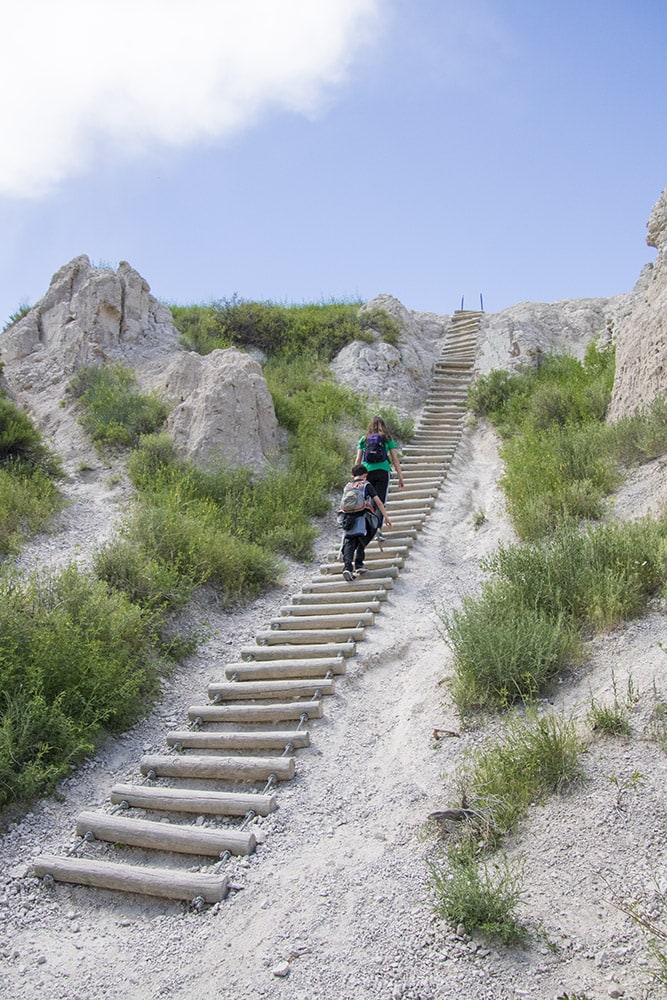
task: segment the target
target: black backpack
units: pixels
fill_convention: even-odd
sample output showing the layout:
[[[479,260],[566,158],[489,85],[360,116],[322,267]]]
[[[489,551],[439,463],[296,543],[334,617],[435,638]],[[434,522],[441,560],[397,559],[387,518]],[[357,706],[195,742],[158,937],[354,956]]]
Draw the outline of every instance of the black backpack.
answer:
[[[365,439],[365,445],[363,461],[372,464],[379,464],[387,461],[388,458],[384,435],[379,434],[368,434]]]

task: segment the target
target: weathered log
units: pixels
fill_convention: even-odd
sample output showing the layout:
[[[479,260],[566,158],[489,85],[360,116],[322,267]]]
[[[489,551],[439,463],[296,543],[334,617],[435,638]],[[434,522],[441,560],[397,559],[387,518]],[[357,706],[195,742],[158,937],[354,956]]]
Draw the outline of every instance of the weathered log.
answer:
[[[229,880],[227,876],[179,871],[175,869],[142,867],[105,861],[95,861],[78,858],[61,858],[50,856],[42,856],[33,865],[35,875],[41,877],[48,875],[58,881],[175,899],[192,900],[200,898],[210,904],[225,898]]]
[[[270,624],[271,629],[275,631],[331,629],[332,630],[355,628],[362,626],[370,626],[374,624],[374,613],[360,610],[353,614],[313,615],[297,616],[297,615],[271,619]]]
[[[333,679],[280,679],[278,680],[212,682],[208,688],[209,697],[218,701],[260,700],[264,699],[313,698],[318,691],[320,695],[332,695],[336,689]]]
[[[330,672],[336,675],[343,675],[346,671],[346,662],[344,657],[321,657],[311,659],[303,658],[267,661],[262,661],[258,663],[234,662],[226,664],[225,673],[228,678],[243,681],[295,678],[324,678],[326,674]]]
[[[293,757],[260,757],[147,754],[140,759],[140,773],[147,775],[152,773],[156,776],[202,779],[211,779],[252,782],[257,781],[266,781],[272,773],[278,781],[292,780],[295,773],[295,761]]]
[[[191,706],[188,712],[188,717],[194,721],[199,718],[203,723],[210,723],[231,722],[236,723],[259,722],[270,722],[275,723],[287,721],[298,720],[304,715],[309,719],[321,718],[323,714],[322,701],[295,701],[288,703],[251,704],[209,705]]]
[[[265,816],[276,808],[276,796],[272,794],[262,794],[226,792],[120,784],[112,787],[110,797],[111,803],[127,802],[128,806],[152,810],[186,812],[215,815],[244,816],[250,811]]]
[[[345,643],[334,642],[308,645],[276,645],[272,647],[261,645],[241,649],[241,657],[243,661],[272,660],[286,658],[294,659],[298,658],[331,657],[339,656],[348,657],[353,656],[356,651],[356,645],[352,640]]]
[[[192,730],[174,731],[167,734],[166,741],[168,745],[196,749],[227,750],[255,750],[262,751],[284,749],[289,745],[296,749],[307,747],[310,743],[309,731],[303,730],[217,732]]]
[[[252,832],[223,828],[210,828],[198,826],[173,824],[90,811],[80,814],[77,820],[76,833],[83,838],[90,833],[98,840],[157,850],[216,857],[227,851],[234,855],[247,855],[255,851],[256,839]]]
[[[360,641],[364,638],[364,628],[340,628],[338,629],[325,629],[319,630],[315,629],[295,630],[274,630],[257,633],[256,639],[259,645],[265,644],[270,645],[281,643],[293,644],[324,643],[338,643],[343,644]]]

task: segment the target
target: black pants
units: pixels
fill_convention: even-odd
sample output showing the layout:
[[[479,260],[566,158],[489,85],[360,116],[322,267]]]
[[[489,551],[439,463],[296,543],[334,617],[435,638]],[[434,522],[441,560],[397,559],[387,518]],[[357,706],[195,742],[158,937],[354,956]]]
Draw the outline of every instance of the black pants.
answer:
[[[345,535],[342,550],[345,570],[353,570],[353,563],[356,568],[364,564],[365,552],[365,548],[372,540],[377,530],[375,523],[370,528],[367,521],[367,530],[365,535]]]
[[[390,473],[384,469],[375,469],[368,472],[367,477],[367,481],[372,484],[383,504],[385,504],[387,496],[390,477]],[[377,512],[378,522],[378,528],[381,527],[384,519],[378,508]]]

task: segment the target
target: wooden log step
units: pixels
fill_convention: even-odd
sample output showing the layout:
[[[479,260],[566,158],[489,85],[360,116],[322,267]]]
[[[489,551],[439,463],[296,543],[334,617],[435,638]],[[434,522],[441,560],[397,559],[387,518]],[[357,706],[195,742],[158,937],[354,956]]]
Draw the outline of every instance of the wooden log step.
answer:
[[[356,649],[355,642],[351,641],[346,644],[335,642],[307,645],[276,645],[272,648],[264,645],[243,648],[240,653],[242,661],[272,660],[284,658],[334,657],[339,656],[349,657],[355,655]]]
[[[336,675],[346,674],[346,660],[342,657],[321,657],[309,659],[305,658],[263,661],[259,663],[235,662],[225,665],[225,675],[229,678],[245,682],[253,680],[263,680],[289,678],[324,678],[326,674],[330,672]]]
[[[362,594],[362,599],[346,603],[342,601],[333,601],[329,604],[319,603],[308,604],[302,603],[280,607],[280,613],[290,621],[296,616],[340,615],[353,614],[363,611],[370,613],[376,613],[381,610],[379,601],[366,598],[364,601]]]
[[[252,832],[225,828],[209,828],[191,825],[174,824],[91,811],[79,815],[76,825],[76,833],[82,837],[90,833],[98,840],[138,847],[219,858],[222,853],[228,851],[233,855],[242,856],[251,854],[256,846],[256,838]]]
[[[401,500],[400,495],[396,498],[392,498],[391,505],[388,509],[390,513],[390,520],[392,512],[402,512],[408,509],[416,511],[434,506],[435,501],[435,497],[427,497],[416,500],[409,499]]]
[[[339,593],[343,595],[357,593],[361,591],[372,591],[379,587],[387,591],[393,589],[394,583],[394,578],[398,576],[398,570],[394,576],[386,575],[369,577],[368,573],[365,577],[358,578],[351,582],[346,582],[341,577],[325,581],[321,579],[316,579],[303,585],[303,592],[309,599],[312,594],[330,594]]]
[[[396,570],[396,574],[398,577],[398,571],[404,564],[405,559],[401,556],[396,556],[392,558],[384,558],[380,552],[379,558],[372,558],[372,554],[370,548],[367,550],[365,562],[367,560],[369,573],[381,571],[385,574],[392,569]],[[343,561],[339,561],[320,565],[320,573],[323,575],[329,575],[334,574],[341,575],[343,571]]]
[[[179,871],[171,868],[143,867],[113,862],[75,858],[59,858],[52,856],[42,856],[33,865],[34,874],[40,877],[49,875],[57,881],[167,898],[191,901],[200,898],[209,904],[225,899],[229,880],[227,876]]]
[[[275,775],[276,780],[283,781],[291,780],[295,773],[295,761],[293,757],[256,757],[165,754],[149,754],[143,756],[140,761],[141,774],[150,775],[152,771],[156,777],[168,777],[222,780],[251,782],[258,781],[266,782],[270,774]]]
[[[361,641],[364,637],[364,627],[356,628],[322,629],[307,629],[298,631],[278,630],[265,631],[257,634],[256,639],[259,645],[265,644],[270,645],[280,643],[297,645],[301,644],[332,643],[344,643]]]
[[[308,730],[258,731],[232,731],[226,732],[191,730],[169,732],[166,737],[167,745],[194,749],[262,751],[284,749],[290,744],[295,749],[305,748],[311,743]]]
[[[187,716],[193,721],[199,718],[202,723],[275,723],[298,720],[305,714],[309,719],[323,717],[322,700],[310,700],[308,701],[293,701],[285,703],[269,703],[265,704],[251,703],[247,704],[209,705],[191,706]]]
[[[259,815],[266,816],[276,808],[276,794],[243,793],[201,790],[122,784],[111,787],[110,802],[118,804],[126,801],[129,807],[152,810],[171,811],[213,815],[244,816],[251,810]]]
[[[208,691],[209,697],[217,702],[224,701],[234,701],[263,700],[273,698],[285,699],[296,698],[312,698],[319,691],[321,695],[333,695],[335,688],[333,679],[315,679],[292,679],[252,681],[229,681],[213,682],[209,684]]]
[[[374,614],[370,612],[360,610],[353,614],[339,614],[325,615],[320,612],[314,615],[294,616],[288,616],[271,619],[269,624],[272,631],[285,631],[291,629],[305,630],[316,629],[344,629],[370,626],[374,624]]]
[[[339,603],[343,605],[347,603],[356,603],[363,606],[365,604],[372,608],[375,602],[385,602],[388,597],[388,591],[383,587],[377,588],[375,579],[373,589],[366,589],[360,590],[352,589],[328,594],[314,594],[310,591],[305,591],[292,597],[293,607],[300,609],[301,607],[314,605],[325,606],[335,603]]]

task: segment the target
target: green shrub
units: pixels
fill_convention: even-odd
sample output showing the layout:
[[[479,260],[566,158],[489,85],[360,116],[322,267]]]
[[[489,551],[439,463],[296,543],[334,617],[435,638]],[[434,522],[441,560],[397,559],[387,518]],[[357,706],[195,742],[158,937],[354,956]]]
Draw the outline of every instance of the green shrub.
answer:
[[[268,356],[283,355],[297,357],[304,351],[315,354],[326,363],[343,347],[355,340],[373,341],[372,330],[378,331],[385,340],[395,343],[398,337],[399,329],[397,322],[383,310],[360,311],[361,302],[345,302],[307,303],[299,305],[282,305],[270,302],[245,301],[235,296],[206,305],[171,306],[174,321],[186,346],[205,355],[214,349],[233,346],[259,349]]]
[[[659,590],[667,577],[667,517],[656,520],[646,518],[633,522],[603,524],[578,531],[570,525],[558,529],[551,538],[537,545],[501,547],[483,566],[511,588],[511,600],[517,605],[531,607],[552,618],[560,615],[577,627],[592,626],[598,629],[609,628],[638,614],[644,606],[647,598]]]
[[[527,930],[516,918],[515,911],[525,892],[523,885],[523,872],[504,858],[491,862],[482,861],[469,851],[450,849],[445,863],[432,861],[429,865],[430,884],[435,900],[435,912],[456,928],[462,924],[468,934],[478,931],[507,946],[521,943],[527,936]]]
[[[0,688],[3,697],[0,730],[0,808],[16,798],[28,798],[51,788],[56,780],[65,773],[71,763],[90,751],[103,730],[119,731],[137,719],[157,690],[157,678],[167,665],[159,653],[158,620],[73,565],[59,573],[20,582],[4,580],[0,585]]]
[[[167,407],[155,394],[142,394],[138,391],[134,375],[130,370],[120,365],[109,365],[102,368],[92,367],[81,369],[72,380],[69,387],[70,394],[78,400],[84,411],[79,421],[96,444],[113,448],[135,446],[142,435],[157,431],[167,418]]]
[[[461,610],[441,614],[445,638],[455,655],[452,695],[458,708],[462,713],[475,708],[502,708],[517,701],[529,702],[545,691],[577,654],[579,646],[576,633],[562,616],[551,617],[538,609],[517,602],[510,588],[496,583],[486,585],[480,598],[465,598]]]
[[[576,522],[599,518],[604,511],[603,498],[620,482],[616,464],[607,447],[606,429],[600,424],[588,423],[571,427],[554,426],[541,431],[529,430],[508,440],[500,451],[506,468],[499,482],[506,495],[508,512],[520,538],[529,541],[540,538],[552,531],[561,523],[568,520]]]

